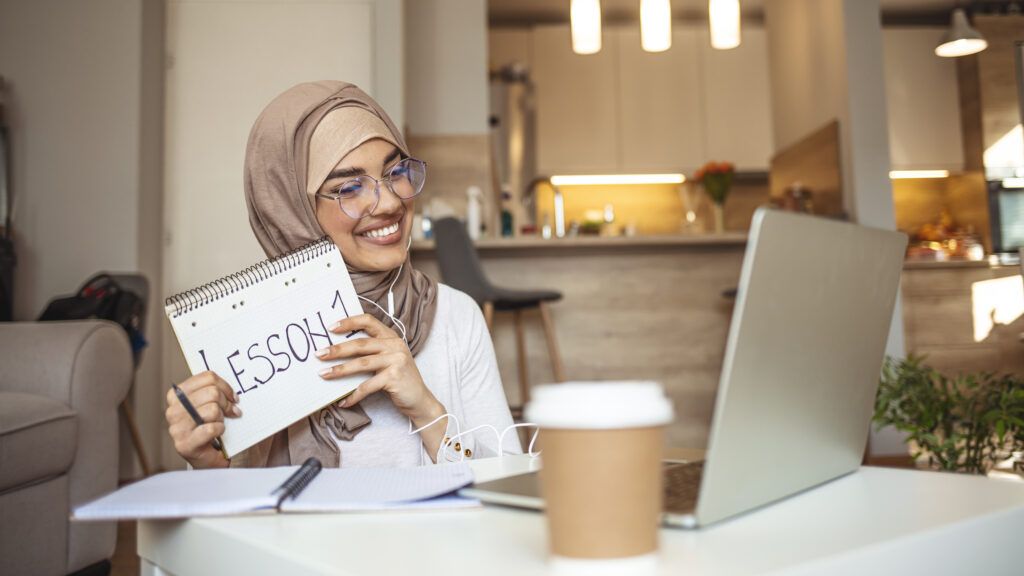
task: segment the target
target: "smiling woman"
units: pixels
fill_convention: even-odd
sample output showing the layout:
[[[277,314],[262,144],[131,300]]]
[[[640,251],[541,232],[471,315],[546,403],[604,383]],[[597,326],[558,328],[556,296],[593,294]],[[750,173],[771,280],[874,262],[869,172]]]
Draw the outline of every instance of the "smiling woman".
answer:
[[[438,454],[461,457],[498,452],[497,438],[463,438],[451,447],[445,439],[457,435],[456,420],[464,430],[485,424],[501,429],[512,424],[489,335],[480,310],[469,296],[434,281],[413,268],[408,260],[414,199],[426,182],[426,165],[411,156],[399,131],[378,104],[353,85],[337,82],[299,84],[272,101],[258,118],[251,132],[246,154],[245,189],[253,231],[267,255],[273,257],[326,235],[339,247],[367,313],[327,324],[334,334],[362,330],[370,337],[329,346],[314,351],[324,366],[320,377],[331,380],[362,373],[367,378],[351,395],[295,423],[228,462],[210,443],[224,431],[224,418],[242,418],[233,390],[219,375],[206,371],[179,384],[208,424],[197,427],[173,395],[168,393],[167,423],[177,451],[195,467],[288,465],[316,455],[326,466],[405,466],[431,463]]]

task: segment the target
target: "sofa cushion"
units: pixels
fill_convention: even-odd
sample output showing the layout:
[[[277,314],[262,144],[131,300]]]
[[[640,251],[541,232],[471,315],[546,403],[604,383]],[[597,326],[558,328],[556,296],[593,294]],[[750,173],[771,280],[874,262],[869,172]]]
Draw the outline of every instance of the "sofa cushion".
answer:
[[[77,441],[76,435],[77,425],[76,413],[67,405],[47,397],[24,393],[0,392],[0,492],[64,473],[68,470],[73,460]]]

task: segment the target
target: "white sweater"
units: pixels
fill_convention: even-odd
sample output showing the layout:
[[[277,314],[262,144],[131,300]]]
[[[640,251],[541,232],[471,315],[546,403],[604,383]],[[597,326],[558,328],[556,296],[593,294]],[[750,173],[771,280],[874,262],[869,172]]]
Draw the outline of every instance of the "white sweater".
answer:
[[[426,344],[414,359],[426,385],[449,413],[457,416],[462,432],[486,423],[500,432],[513,424],[498,369],[492,342],[480,309],[469,295],[439,283],[435,318]],[[342,467],[399,467],[429,464],[431,460],[424,450],[419,434],[410,434],[410,421],[395,408],[386,393],[378,392],[360,402],[373,422],[351,441],[339,441]],[[458,439],[463,452],[468,448],[472,457],[494,456],[497,452],[497,438],[493,432],[483,429]],[[520,443],[514,430],[505,435],[502,447],[506,453],[521,453]],[[454,437],[457,432],[454,422],[449,421],[448,435]]]

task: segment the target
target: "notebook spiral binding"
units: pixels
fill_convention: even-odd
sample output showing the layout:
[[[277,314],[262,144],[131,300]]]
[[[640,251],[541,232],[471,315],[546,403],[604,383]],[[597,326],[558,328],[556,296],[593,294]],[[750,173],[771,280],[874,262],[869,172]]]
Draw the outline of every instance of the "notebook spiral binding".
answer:
[[[165,307],[168,314],[175,318],[215,301],[273,277],[332,250],[335,246],[329,237],[323,237],[274,258],[262,261],[233,274],[223,277],[187,291],[171,296],[165,300]]]
[[[294,498],[298,496],[314,478],[318,475],[322,468],[321,462],[316,457],[309,457],[301,466],[298,470],[294,473],[279,487],[275,490],[275,494],[279,495],[276,507],[279,509],[283,501],[289,498]]]

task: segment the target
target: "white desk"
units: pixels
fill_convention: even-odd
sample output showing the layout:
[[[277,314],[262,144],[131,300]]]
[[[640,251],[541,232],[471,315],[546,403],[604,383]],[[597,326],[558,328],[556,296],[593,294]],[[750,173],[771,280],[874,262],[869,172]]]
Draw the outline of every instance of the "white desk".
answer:
[[[679,575],[815,574],[842,575],[906,574],[951,575],[981,574],[986,576],[1024,574],[1020,545],[1024,527],[1024,483],[960,475],[865,467],[850,475],[768,507],[699,531],[661,530],[661,573]],[[209,575],[316,574],[423,576],[427,574],[517,576],[547,573],[544,516],[534,512],[488,507],[476,510],[401,512],[374,514],[291,515],[139,522],[138,544],[143,574]],[[529,469],[531,464],[525,456],[474,463],[477,479],[485,480]]]

